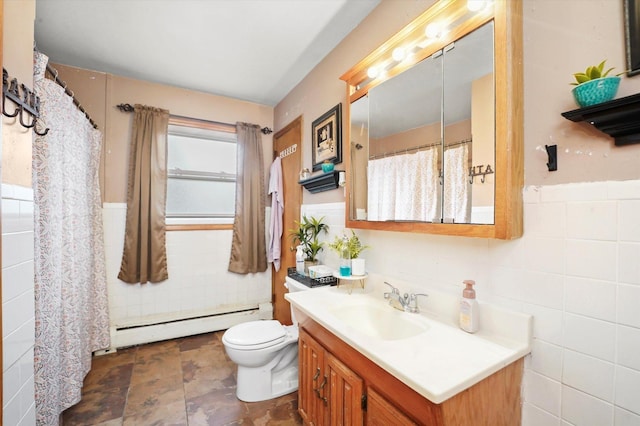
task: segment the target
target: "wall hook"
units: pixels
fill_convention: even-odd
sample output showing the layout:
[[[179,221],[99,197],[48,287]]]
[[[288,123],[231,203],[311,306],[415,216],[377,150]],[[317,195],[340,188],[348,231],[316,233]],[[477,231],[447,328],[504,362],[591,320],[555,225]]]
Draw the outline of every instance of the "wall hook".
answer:
[[[556,171],[557,169],[557,145],[545,145],[545,148],[547,152],[548,156],[548,161],[547,163],[548,171]]]

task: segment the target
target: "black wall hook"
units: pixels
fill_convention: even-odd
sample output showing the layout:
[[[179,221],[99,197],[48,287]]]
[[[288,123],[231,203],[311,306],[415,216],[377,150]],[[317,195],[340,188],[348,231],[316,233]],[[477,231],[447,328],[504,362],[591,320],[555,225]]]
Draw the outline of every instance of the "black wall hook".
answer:
[[[547,152],[548,156],[548,164],[547,162],[548,171],[556,171],[557,169],[557,145],[545,145],[545,148]]]
[[[41,132],[38,131],[36,126],[39,118],[39,113],[40,101],[39,97],[24,84],[19,84],[16,78],[9,80],[8,72],[3,67],[2,105],[2,114],[11,118],[19,116],[18,122],[24,127],[33,129],[35,133],[42,136],[48,133],[48,128]],[[6,99],[11,100],[16,106],[12,113],[8,113],[6,107]],[[26,120],[24,116],[25,112],[28,115]]]

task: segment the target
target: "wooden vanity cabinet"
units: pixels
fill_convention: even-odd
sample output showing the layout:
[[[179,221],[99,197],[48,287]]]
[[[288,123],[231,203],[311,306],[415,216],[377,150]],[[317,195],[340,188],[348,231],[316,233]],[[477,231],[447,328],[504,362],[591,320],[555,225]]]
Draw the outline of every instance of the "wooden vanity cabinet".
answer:
[[[523,368],[523,358],[519,359],[478,383],[440,404],[432,403],[307,316],[296,313],[299,320],[299,411],[306,425],[324,426],[345,425],[368,425],[393,426],[416,425],[439,426],[508,426],[517,425],[521,423],[520,391]]]

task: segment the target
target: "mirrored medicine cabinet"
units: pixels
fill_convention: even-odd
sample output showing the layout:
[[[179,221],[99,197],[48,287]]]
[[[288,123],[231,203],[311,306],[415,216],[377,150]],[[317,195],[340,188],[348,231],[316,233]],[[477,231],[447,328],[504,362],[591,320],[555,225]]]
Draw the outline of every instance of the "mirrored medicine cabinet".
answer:
[[[347,84],[348,107],[346,133],[350,144],[344,144],[347,167],[347,193],[346,226],[352,228],[413,232],[505,239],[518,238],[522,233],[522,197],[523,173],[521,0],[441,0],[421,15],[341,77]]]

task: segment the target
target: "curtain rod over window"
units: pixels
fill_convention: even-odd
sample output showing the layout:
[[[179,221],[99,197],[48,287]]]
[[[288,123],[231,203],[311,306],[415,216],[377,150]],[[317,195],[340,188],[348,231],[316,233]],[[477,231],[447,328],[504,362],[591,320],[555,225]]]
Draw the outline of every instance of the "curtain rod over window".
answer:
[[[213,125],[217,127],[217,130],[227,131],[231,130],[235,131],[236,126],[233,124],[214,121],[187,117],[170,114],[171,125],[172,124],[184,125],[188,126],[190,121],[192,123],[196,122],[200,123]],[[134,108],[131,104],[127,103],[115,105],[122,112],[133,112]],[[261,132],[266,135],[273,133],[273,130],[267,127],[261,128]]]

